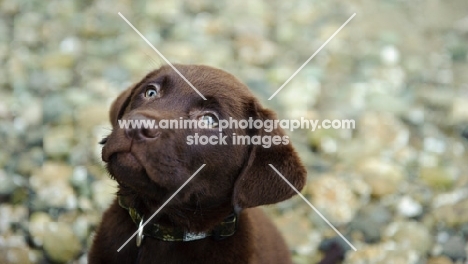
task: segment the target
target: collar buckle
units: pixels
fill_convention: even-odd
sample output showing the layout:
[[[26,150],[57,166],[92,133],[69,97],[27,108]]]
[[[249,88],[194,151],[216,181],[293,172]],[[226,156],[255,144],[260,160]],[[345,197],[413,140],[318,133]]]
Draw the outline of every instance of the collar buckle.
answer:
[[[136,246],[139,247],[140,247],[141,244],[144,237],[143,230],[143,223],[144,221],[142,216],[139,224],[138,231],[138,232],[136,236]]]

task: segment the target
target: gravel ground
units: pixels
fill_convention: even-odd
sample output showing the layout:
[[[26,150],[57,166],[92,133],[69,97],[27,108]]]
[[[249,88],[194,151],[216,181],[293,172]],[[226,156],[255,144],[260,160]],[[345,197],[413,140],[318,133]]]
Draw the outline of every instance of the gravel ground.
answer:
[[[468,263],[468,4],[467,0],[387,1],[358,0],[342,1],[297,0],[293,1],[125,1],[48,1],[0,0],[0,263],[86,263],[86,255],[94,230],[115,192],[115,184],[103,170],[98,142],[110,129],[107,119],[108,106],[118,93],[164,62],[116,13],[122,12],[171,62],[205,64],[221,68],[235,75],[249,85],[264,103],[278,112],[281,118],[338,119],[355,119],[356,129],[297,131],[289,133],[309,170],[308,183],[302,193],[358,250],[347,250],[344,263]],[[297,263],[315,263],[323,256],[319,249],[334,241],[347,245],[299,196],[280,204],[266,208],[285,235]],[[354,13],[358,14],[273,100],[266,100]]]

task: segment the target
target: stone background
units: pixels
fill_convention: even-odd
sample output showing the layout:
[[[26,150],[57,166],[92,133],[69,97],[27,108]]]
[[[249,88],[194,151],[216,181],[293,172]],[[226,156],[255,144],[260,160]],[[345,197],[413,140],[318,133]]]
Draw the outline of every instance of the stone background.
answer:
[[[248,84],[265,104],[278,112],[281,118],[340,119],[356,119],[356,130],[297,131],[289,133],[309,170],[308,183],[302,194],[358,248],[358,252],[348,251],[344,263],[464,263],[467,259],[468,215],[468,2],[464,0],[374,1],[370,0],[220,1],[141,1],[120,0],[52,1],[0,0],[0,263],[86,263],[86,254],[93,232],[115,191],[115,183],[109,179],[100,160],[100,146],[96,143],[111,130],[106,118],[109,106],[118,93],[164,62],[116,13],[121,11],[171,62],[205,64],[221,68],[235,75]],[[297,263],[316,263],[321,255],[319,249],[334,241],[343,243],[323,220],[298,197],[266,208],[285,235]],[[266,100],[355,12],[357,16],[271,101]]]

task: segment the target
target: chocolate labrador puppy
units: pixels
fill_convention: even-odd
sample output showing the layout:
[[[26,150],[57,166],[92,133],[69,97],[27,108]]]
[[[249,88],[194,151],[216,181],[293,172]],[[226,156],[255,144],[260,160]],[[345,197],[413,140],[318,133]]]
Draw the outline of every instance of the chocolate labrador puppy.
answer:
[[[193,89],[169,66],[164,66],[146,75],[141,81],[124,91],[113,103],[110,114],[113,131],[103,142],[102,159],[106,162],[110,176],[118,182],[119,187],[115,201],[104,214],[89,254],[89,263],[224,263],[291,263],[289,251],[277,229],[257,206],[276,203],[292,197],[296,192],[268,165],[273,165],[298,191],[305,185],[306,171],[291,144],[284,141],[268,146],[260,144],[237,144],[234,138],[239,136],[284,137],[284,132],[279,128],[268,132],[264,129],[232,127],[219,130],[219,121],[231,118],[235,120],[247,120],[250,116],[255,120],[276,120],[273,112],[262,107],[246,86],[229,73],[211,67],[194,65],[174,65],[203,95],[206,101]],[[202,120],[211,126],[173,129],[134,127],[121,128],[119,121],[153,121],[170,120]],[[225,137],[216,144],[198,144],[193,140],[195,135]],[[204,163],[206,165],[166,205],[162,206]],[[141,224],[159,209],[158,214],[142,229]],[[121,249],[117,251],[138,229],[140,233]]]

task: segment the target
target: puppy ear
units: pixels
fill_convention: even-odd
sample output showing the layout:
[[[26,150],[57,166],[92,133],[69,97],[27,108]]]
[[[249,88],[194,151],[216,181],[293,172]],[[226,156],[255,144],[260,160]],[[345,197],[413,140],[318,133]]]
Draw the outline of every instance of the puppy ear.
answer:
[[[119,95],[114,101],[111,106],[109,114],[110,121],[113,127],[117,126],[118,124],[118,119],[122,117],[126,109],[130,102],[131,94],[134,87],[134,85],[132,85],[132,86],[128,88]]]
[[[271,164],[299,191],[303,188],[306,180],[306,170],[292,146],[290,140],[287,145],[281,144],[276,145],[272,143],[270,147],[266,148],[261,145],[252,145],[247,164],[236,181],[233,196],[233,202],[236,210],[253,207],[261,205],[276,203],[287,199],[297,193],[268,165]],[[258,119],[263,121],[277,119],[275,115],[272,111],[261,108],[259,104],[255,103],[254,107]],[[286,135],[280,127],[270,132],[266,132],[262,127],[256,134],[262,137],[269,137],[280,136],[282,141]]]

